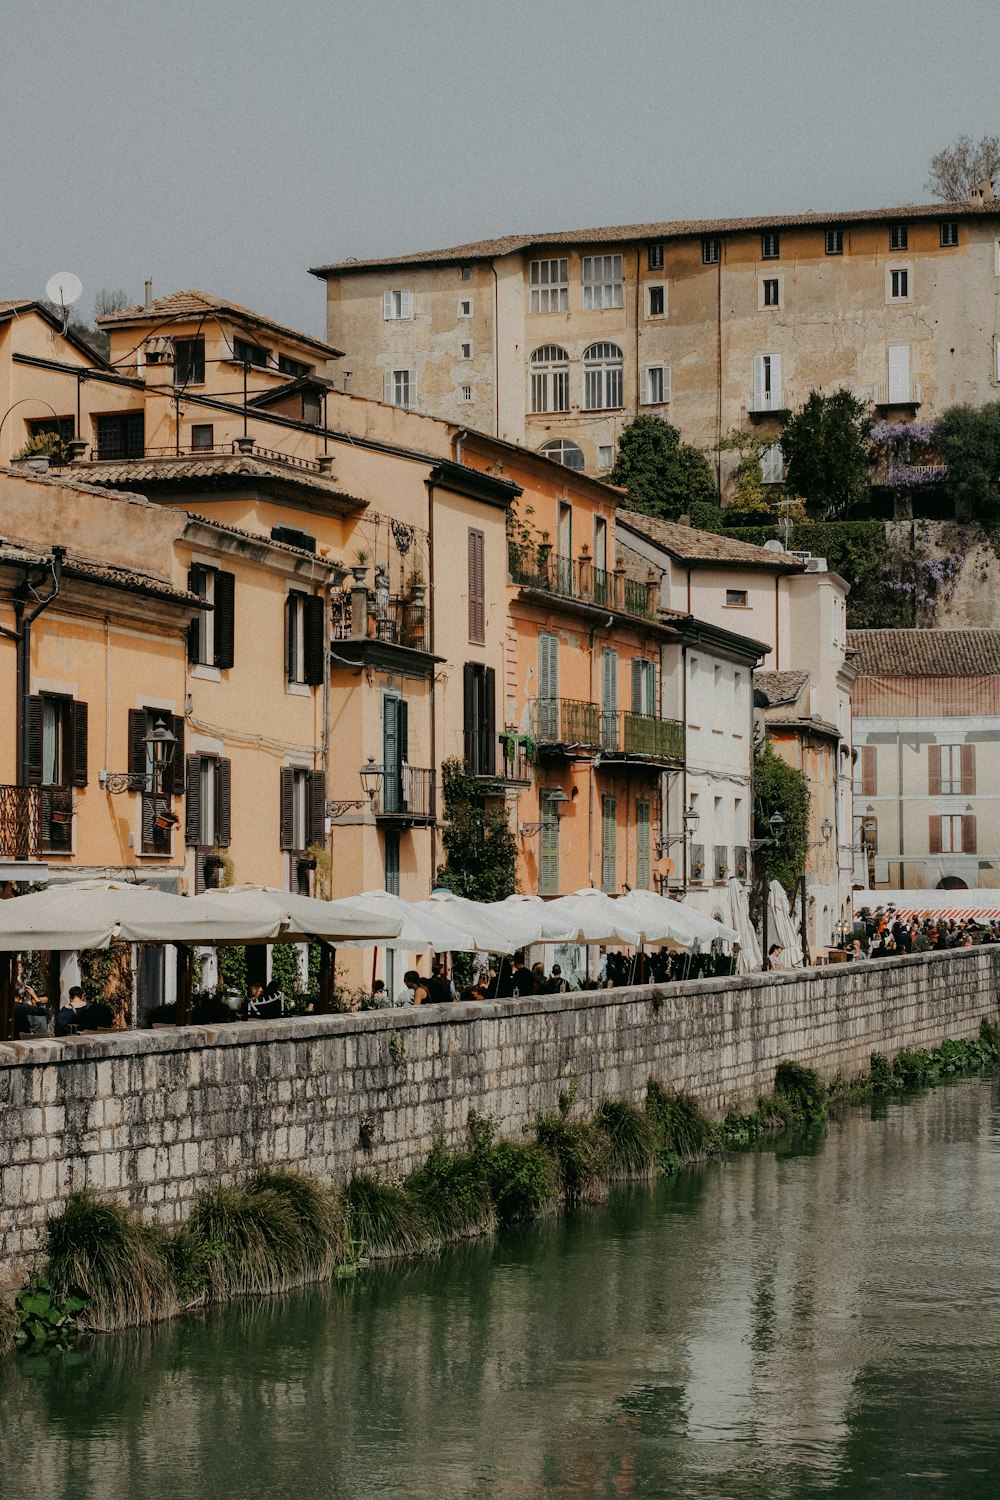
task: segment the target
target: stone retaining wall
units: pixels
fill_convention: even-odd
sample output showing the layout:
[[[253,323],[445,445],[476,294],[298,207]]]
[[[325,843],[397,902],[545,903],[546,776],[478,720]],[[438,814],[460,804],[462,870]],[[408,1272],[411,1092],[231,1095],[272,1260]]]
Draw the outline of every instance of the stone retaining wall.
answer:
[[[641,1100],[649,1077],[694,1094],[715,1114],[750,1105],[772,1085],[775,1066],[783,1057],[817,1067],[826,1078],[866,1071],[872,1049],[888,1053],[976,1035],[983,1015],[995,1016],[1000,985],[1000,948],[980,948],[792,973],[452,1006],[10,1044],[0,1047],[0,1282],[17,1281],[39,1256],[45,1220],[72,1191],[85,1187],[111,1192],[165,1224],[184,1218],[197,1192],[244,1176],[258,1163],[287,1164],[338,1182],[360,1167],[394,1178],[420,1165],[440,1132],[451,1146],[466,1143],[469,1110],[495,1117],[509,1134],[556,1107],[559,1091],[578,1078],[577,1108],[587,1113],[608,1096]]]

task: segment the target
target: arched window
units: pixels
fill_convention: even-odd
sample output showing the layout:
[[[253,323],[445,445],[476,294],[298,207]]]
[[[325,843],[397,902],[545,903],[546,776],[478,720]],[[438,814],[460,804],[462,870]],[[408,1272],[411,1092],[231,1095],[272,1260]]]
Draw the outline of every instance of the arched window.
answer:
[[[535,350],[530,357],[530,413],[565,412],[569,410],[569,373],[567,352],[561,346],[545,345]]]
[[[584,410],[597,410],[619,408],[623,405],[622,388],[622,352],[618,345],[608,342],[594,343],[584,351]]]
[[[544,444],[539,451],[542,455],[559,463],[568,468],[582,472],[585,468],[585,459],[583,451],[574,443],[565,439],[553,439]]]

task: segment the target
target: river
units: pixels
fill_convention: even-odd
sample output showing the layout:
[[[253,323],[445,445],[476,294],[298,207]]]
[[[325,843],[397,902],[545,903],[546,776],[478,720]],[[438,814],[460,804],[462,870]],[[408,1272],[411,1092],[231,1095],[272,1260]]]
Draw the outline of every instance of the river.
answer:
[[[1000,1492],[1000,1098],[997,1081],[974,1078],[877,1110],[854,1108],[814,1138],[740,1156],[655,1186],[618,1192],[608,1204],[445,1254],[440,1260],[368,1273],[356,1281],[267,1303],[217,1310],[145,1333],[99,1340],[66,1354],[13,1359],[0,1366],[0,1495],[6,1500],[336,1500],[663,1496],[721,1500],[783,1500],[795,1497],[996,1497]]]

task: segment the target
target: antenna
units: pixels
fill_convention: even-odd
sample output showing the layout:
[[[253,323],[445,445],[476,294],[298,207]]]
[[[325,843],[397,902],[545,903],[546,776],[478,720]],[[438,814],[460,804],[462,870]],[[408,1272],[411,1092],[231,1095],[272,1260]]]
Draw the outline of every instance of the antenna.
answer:
[[[51,302],[55,303],[61,308],[63,316],[63,333],[66,333],[69,322],[69,308],[82,294],[82,283],[74,273],[62,272],[51,276],[46,284],[46,295]]]

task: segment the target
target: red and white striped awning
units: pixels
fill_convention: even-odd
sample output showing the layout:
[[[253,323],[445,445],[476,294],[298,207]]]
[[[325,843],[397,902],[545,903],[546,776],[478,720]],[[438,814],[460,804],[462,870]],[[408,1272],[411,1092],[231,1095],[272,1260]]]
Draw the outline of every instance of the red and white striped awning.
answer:
[[[854,913],[857,917],[864,908],[875,914],[880,907],[884,913],[890,904],[894,906],[893,918],[917,919],[934,918],[961,921],[969,920],[988,921],[1000,918],[1000,890],[935,890],[931,891],[874,889],[854,891]]]

